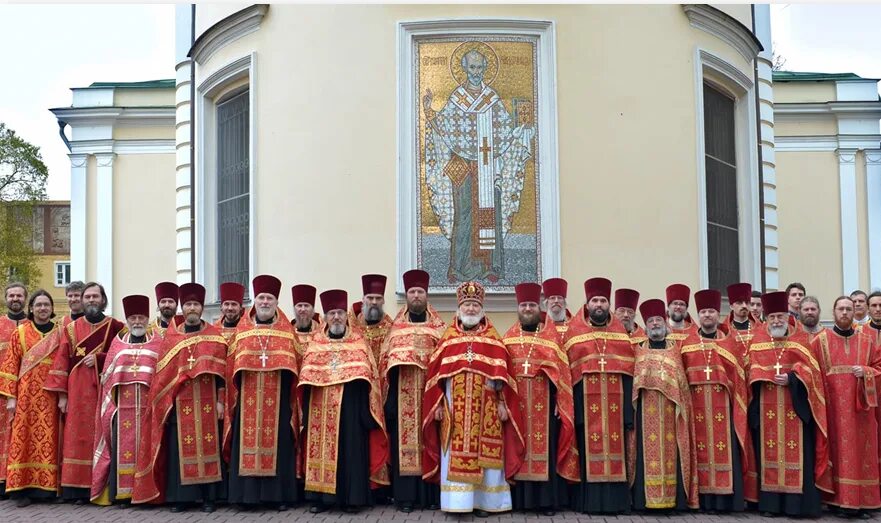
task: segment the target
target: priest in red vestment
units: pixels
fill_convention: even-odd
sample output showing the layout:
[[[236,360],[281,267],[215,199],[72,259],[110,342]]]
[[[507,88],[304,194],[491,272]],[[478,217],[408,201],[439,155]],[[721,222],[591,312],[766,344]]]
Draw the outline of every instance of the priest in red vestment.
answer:
[[[820,516],[821,492],[833,493],[828,448],[827,402],[823,377],[825,373],[821,356],[812,349],[808,333],[788,325],[787,295],[784,291],[763,294],[762,300],[767,322],[752,338],[748,353],[748,381],[751,391],[748,418],[758,465],[759,487],[758,509],[768,515],[815,517]]]
[[[747,415],[748,391],[742,357],[733,337],[728,337],[719,327],[719,312],[721,308],[721,292],[707,288],[694,294],[694,300],[698,316],[699,329],[697,334],[692,334],[683,342],[681,351],[692,399],[700,509],[706,512],[739,512],[744,510],[746,501],[757,501],[757,480],[752,443],[748,432]]]
[[[69,314],[64,316],[61,321],[61,326],[63,330],[68,324],[85,315],[84,306],[82,299],[82,293],[86,283],[79,281],[73,281],[68,284],[65,289],[65,295],[67,299],[67,304],[70,311]]]
[[[605,278],[591,278],[584,283],[586,303],[570,321],[570,326],[563,341],[563,347],[569,361],[574,401],[574,417],[580,469],[580,482],[572,487],[572,509],[582,513],[609,514],[629,513],[631,505],[629,461],[633,459],[632,449],[633,411],[631,400],[633,381],[634,353],[630,338],[623,324],[610,313],[611,281]]]
[[[172,282],[160,282],[154,289],[157,302],[157,309],[160,315],[152,321],[150,325],[150,329],[157,332],[163,338],[166,331],[175,321],[177,312],[179,295],[179,289],[176,283]]]
[[[215,326],[219,328],[228,345],[232,343],[232,336],[236,333],[236,328],[242,316],[244,310],[243,304],[245,289],[242,285],[236,282],[224,282],[219,287],[219,292],[221,304],[221,316],[215,321]]]
[[[253,278],[253,305],[239,322],[232,339],[227,360],[227,391],[223,453],[229,465],[229,489],[228,502],[250,506],[267,504],[283,512],[298,501],[295,446],[299,427],[299,410],[296,391],[299,370],[293,331],[290,321],[277,306],[282,281],[272,275],[261,275]]]
[[[29,300],[29,320],[25,320],[10,333],[9,344],[0,357],[0,395],[6,398],[3,410],[8,413],[11,421],[9,428],[10,448],[8,463],[5,491],[15,502],[17,507],[27,506],[34,500],[54,499],[60,491],[59,479],[60,473],[59,453],[61,422],[55,393],[43,389],[55,352],[59,347],[62,330],[52,321],[54,306],[52,298],[45,290],[37,290]]]
[[[294,306],[294,316],[292,323],[295,330],[296,342],[295,347],[297,351],[298,357],[301,361],[307,347],[313,336],[322,329],[319,315],[314,310],[317,290],[314,286],[306,284],[298,284],[291,287],[292,298],[292,302]]]
[[[9,344],[10,337],[19,325],[28,321],[25,310],[25,303],[27,299],[27,290],[23,283],[11,283],[6,286],[5,293],[5,301],[8,310],[6,314],[0,317],[0,359],[1,361]],[[0,492],[6,480],[7,470],[7,458],[8,452],[10,419],[5,409],[0,408]]]
[[[85,286],[83,293],[86,314],[67,326],[64,332],[45,386],[47,390],[57,392],[59,409],[66,414],[64,420],[61,485],[63,498],[78,504],[89,502],[92,483],[92,463],[96,440],[96,419],[99,413],[100,374],[111,342],[126,324],[103,314],[107,304],[107,297],[103,287],[99,283],[91,282]]]
[[[851,297],[841,296],[835,302],[833,308],[834,326],[819,333],[812,341],[812,351],[821,357],[825,375],[827,420],[829,433],[829,455],[832,466],[832,489],[835,494],[823,493],[823,500],[843,516],[868,518],[870,510],[881,507],[881,491],[879,487],[879,468],[877,460],[866,458],[879,455],[878,406],[878,392],[876,382],[881,374],[881,349],[868,334],[854,330],[854,305]]]
[[[101,393],[99,397],[99,416],[96,436],[97,440],[93,465],[91,499],[96,504],[106,505],[116,502],[127,505],[131,499],[137,458],[142,444],[141,433],[151,384],[160,350],[161,337],[148,329],[150,310],[149,297],[141,295],[133,295],[123,298],[122,303],[126,321],[127,331],[122,331],[115,336],[110,344],[101,376]]]
[[[645,323],[647,340],[635,345],[636,358],[632,401],[635,408],[636,453],[635,472],[633,478],[633,509],[638,510],[685,510],[698,507],[698,486],[691,397],[680,351],[681,342],[668,337],[665,303],[657,298],[642,302],[639,309]]]
[[[311,503],[310,512],[319,513],[331,506],[337,506],[351,514],[373,504],[372,490],[388,485],[388,440],[385,430],[378,373],[372,353],[360,331],[352,327],[346,314],[347,294],[340,289],[322,292],[320,297],[325,314],[324,329],[315,335],[307,347],[301,365],[298,388],[300,393],[303,416],[301,427],[300,462],[305,478],[305,499]]]
[[[479,282],[467,281],[457,287],[458,312],[454,323],[448,327],[430,360],[423,403],[423,479],[441,484],[441,510],[447,512],[472,512],[479,517],[486,517],[489,512],[511,511],[512,503],[508,482],[521,468],[525,450],[525,436],[521,412],[516,407],[519,403],[513,368],[503,340],[484,313],[483,306],[485,291]]]
[[[569,321],[572,316],[567,307],[567,299],[568,283],[565,279],[559,278],[549,278],[542,283],[542,288],[545,299],[545,317],[550,319],[554,324],[557,331],[562,339],[568,328]]]
[[[398,510],[408,514],[415,508],[436,509],[439,505],[440,492],[438,485],[426,482],[422,478],[422,451],[423,441],[421,427],[423,394],[425,387],[425,377],[429,359],[447,326],[428,301],[429,273],[415,268],[404,273],[403,278],[406,300],[405,306],[397,313],[381,351],[379,369],[383,395],[384,411],[390,446],[389,460],[392,495]]]
[[[384,296],[387,279],[385,275],[373,274],[362,275],[362,283],[363,297],[361,302],[353,305],[351,313],[353,320],[350,324],[360,331],[371,350],[373,354],[375,363],[379,361],[381,348],[392,324],[392,318],[384,312]]]
[[[550,517],[568,505],[568,482],[579,482],[579,462],[575,436],[574,413],[571,378],[568,359],[560,346],[560,338],[553,320],[541,321],[540,306],[542,286],[536,283],[521,283],[514,287],[518,305],[518,321],[505,333],[504,342],[509,354],[517,385],[519,403],[515,408],[521,412],[526,450],[523,461],[511,488],[513,508],[518,511],[536,511]]]
[[[637,309],[640,295],[638,291],[627,288],[620,288],[615,290],[614,301],[614,315],[623,326],[630,337],[632,343],[638,343],[644,341],[646,338],[644,329],[636,322]]]
[[[763,323],[752,311],[750,306],[752,293],[752,286],[748,283],[738,283],[727,286],[727,294],[730,308],[730,312],[725,321],[719,328],[734,340],[736,350],[745,365],[747,351],[753,337],[759,328],[763,328]]]
[[[678,342],[684,341],[687,336],[696,332],[697,328],[689,314],[688,310],[690,297],[690,289],[686,284],[670,284],[666,289],[667,319],[669,331],[668,338]]]
[[[138,456],[132,503],[172,503],[172,512],[182,512],[189,504],[201,503],[203,512],[209,513],[215,511],[215,501],[225,493],[220,443],[221,439],[220,423],[223,418],[224,406],[227,347],[224,337],[216,327],[201,319],[206,289],[197,283],[187,283],[179,286],[179,297],[185,321],[169,327],[165,334],[150,391],[148,407],[145,411],[140,452]]]

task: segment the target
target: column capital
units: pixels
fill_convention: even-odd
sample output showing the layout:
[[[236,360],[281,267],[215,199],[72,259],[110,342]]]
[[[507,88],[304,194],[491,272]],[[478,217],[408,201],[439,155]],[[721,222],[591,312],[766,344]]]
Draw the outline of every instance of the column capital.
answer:
[[[112,167],[114,161],[116,157],[116,153],[101,153],[95,155],[96,157],[98,167]]]
[[[840,164],[854,164],[855,162],[857,150],[855,149],[842,149],[840,148],[835,151],[838,156]]]
[[[881,165],[881,149],[871,150],[868,149],[864,151],[867,165]]]
[[[83,168],[87,165],[88,154],[68,154],[71,164],[71,168]]]

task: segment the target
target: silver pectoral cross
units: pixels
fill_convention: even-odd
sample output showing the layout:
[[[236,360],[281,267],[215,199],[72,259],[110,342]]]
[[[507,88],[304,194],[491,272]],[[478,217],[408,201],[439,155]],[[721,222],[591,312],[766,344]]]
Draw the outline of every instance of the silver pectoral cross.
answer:
[[[269,358],[265,352],[261,354],[259,358],[261,361],[261,366],[265,368],[266,366],[266,362]]]

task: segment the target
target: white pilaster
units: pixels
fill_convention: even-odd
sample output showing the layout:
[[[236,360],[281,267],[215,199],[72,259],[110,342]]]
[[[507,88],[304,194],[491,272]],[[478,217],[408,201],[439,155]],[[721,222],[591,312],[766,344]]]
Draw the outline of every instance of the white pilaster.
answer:
[[[192,166],[191,157],[191,115],[192,99],[191,94],[192,86],[191,77],[193,62],[187,55],[192,45],[192,25],[193,7],[188,4],[177,4],[175,13],[176,67],[176,165],[175,186],[176,194],[175,217],[176,259],[176,282],[179,284],[193,281],[191,234],[192,230],[191,183]]]
[[[870,289],[875,290],[881,290],[881,150],[864,150],[866,165],[866,174],[868,226],[869,271]]]
[[[113,225],[114,221],[113,208],[113,164],[116,154],[96,154],[97,165],[96,188],[96,272],[95,279],[104,285],[108,300],[106,314],[111,315],[114,301],[113,294]]]
[[[86,225],[86,205],[87,163],[88,155],[82,154],[68,154],[71,164],[71,198],[70,202],[71,212],[70,237],[71,281],[86,281],[86,240],[87,236]]]
[[[842,293],[848,294],[859,287],[859,254],[856,181],[856,150],[838,149],[839,167],[840,209],[842,245]]]
[[[764,240],[764,269],[765,291],[779,289],[779,252],[776,187],[775,133],[772,64],[773,57],[770,12],[770,6],[766,4],[754,4],[754,20],[755,34],[763,46],[756,59],[758,74],[757,85],[759,97],[759,108],[760,134],[759,139],[762,155],[762,171],[763,185],[760,189],[763,196],[763,207],[761,211],[764,218],[763,228]],[[753,282],[754,288],[759,288],[760,281]]]

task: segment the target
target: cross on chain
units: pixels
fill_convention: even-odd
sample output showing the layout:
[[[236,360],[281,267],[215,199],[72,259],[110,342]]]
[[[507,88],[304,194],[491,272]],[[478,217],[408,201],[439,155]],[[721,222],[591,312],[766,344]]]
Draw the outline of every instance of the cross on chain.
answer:
[[[781,365],[779,361],[777,361],[777,363],[772,367],[775,369],[775,373],[779,375],[781,373],[780,371],[783,366]]]
[[[707,380],[710,380],[711,372],[712,372],[710,367],[707,365],[704,370],[705,375]]]
[[[261,366],[265,368],[266,366],[266,362],[269,358],[265,352],[263,352],[259,357],[259,358],[261,361]]]
[[[598,363],[599,363],[600,368],[603,373],[605,372],[605,367],[607,363],[607,362],[603,356],[601,356],[601,357]]]
[[[523,367],[523,373],[527,375],[529,374],[529,367],[531,366],[528,360],[525,360],[522,365]]]
[[[192,369],[196,360],[192,354],[190,354],[188,360],[187,358],[187,362],[189,363],[189,368]]]
[[[492,150],[490,146],[488,145],[488,141],[486,137],[483,137],[482,141],[482,145],[479,149],[480,153],[482,153],[483,159],[482,157],[483,165],[488,165],[488,155]]]

